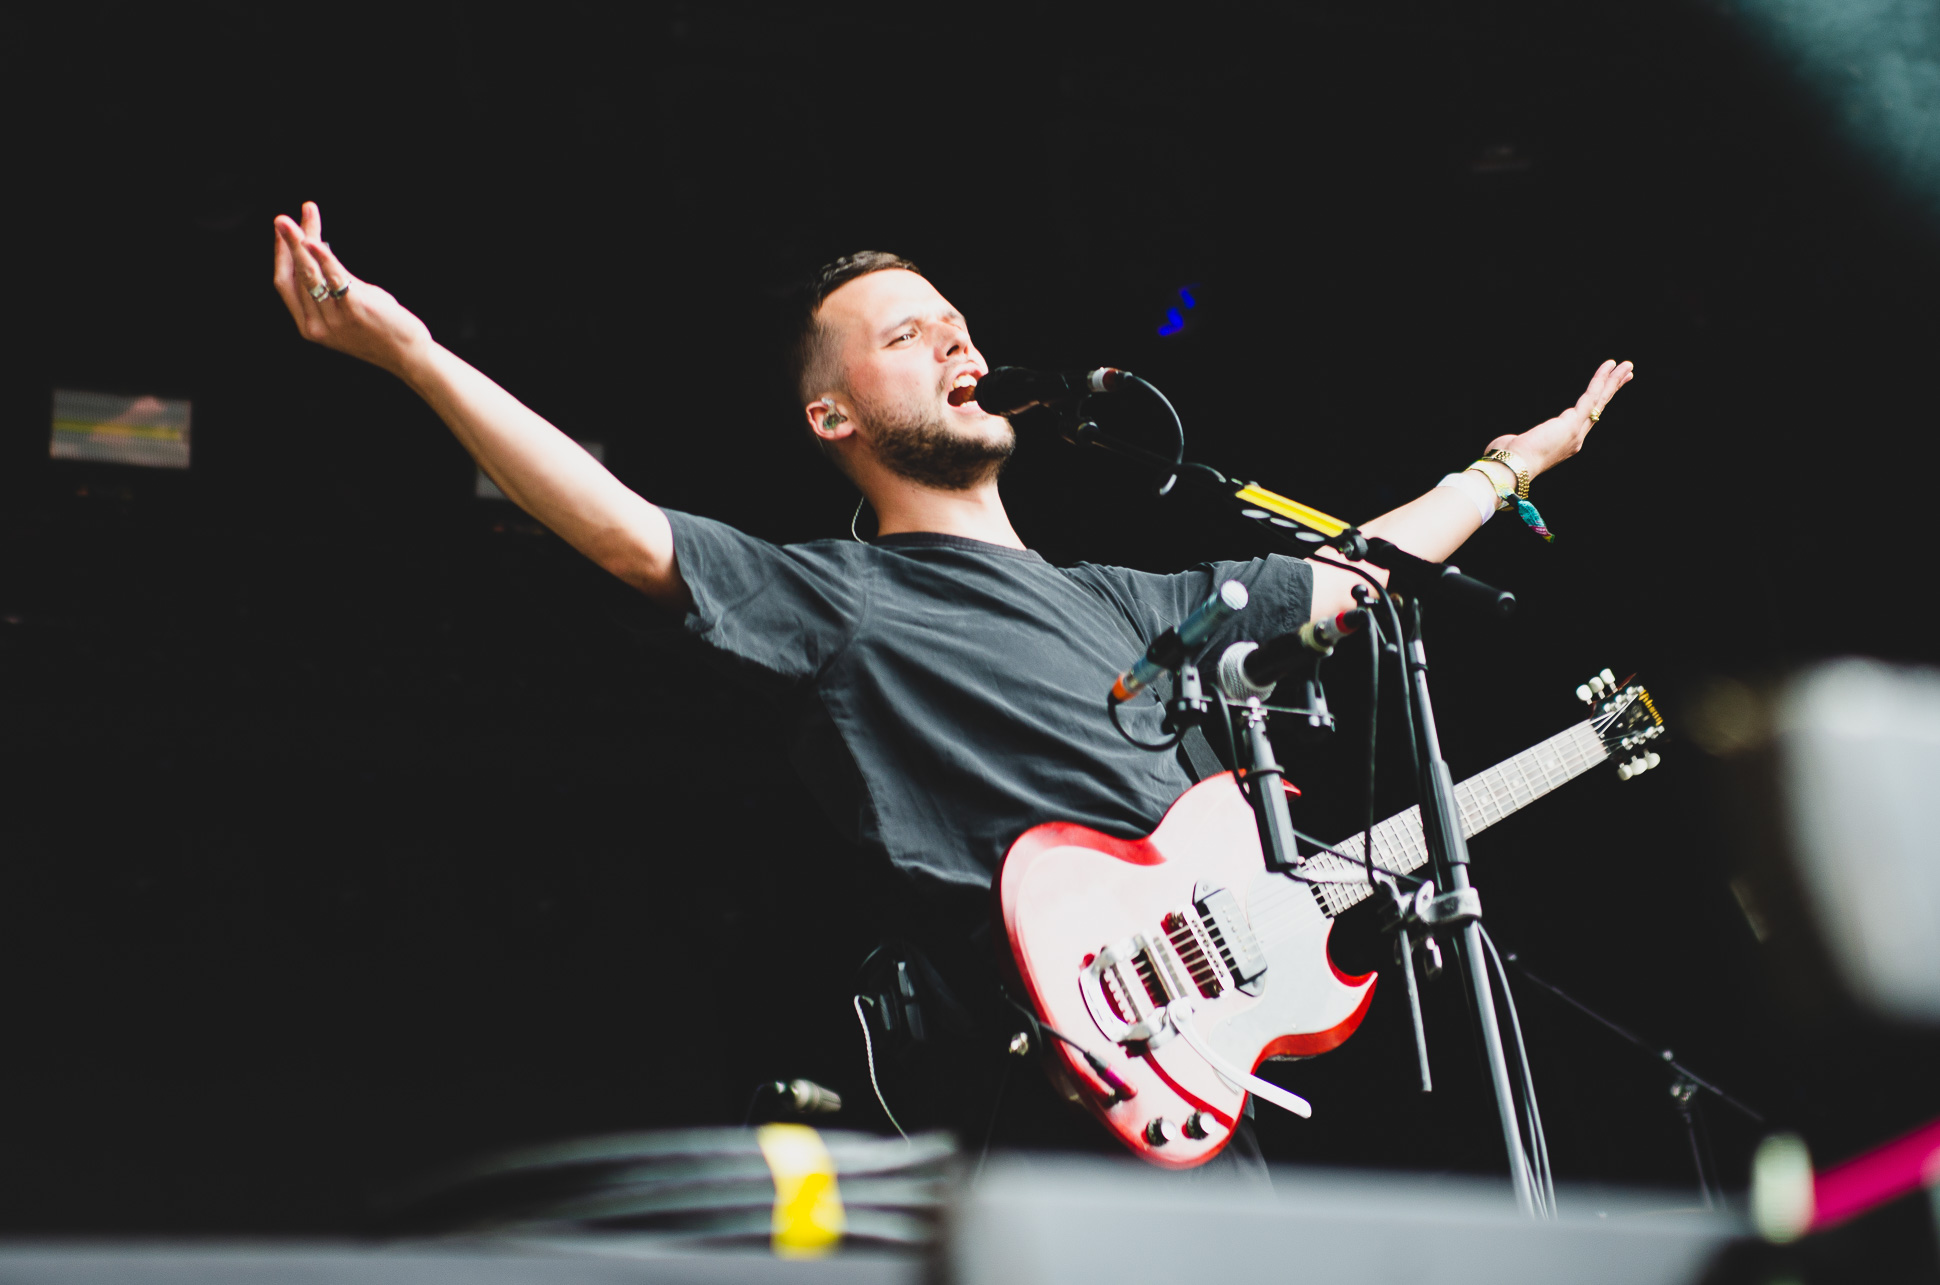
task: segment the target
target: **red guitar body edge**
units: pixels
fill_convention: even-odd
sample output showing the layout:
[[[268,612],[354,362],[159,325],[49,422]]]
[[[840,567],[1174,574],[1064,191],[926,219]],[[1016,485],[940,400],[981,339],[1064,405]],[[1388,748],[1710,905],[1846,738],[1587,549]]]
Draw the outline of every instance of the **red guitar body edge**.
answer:
[[[1312,1057],[1337,1047],[1357,1030],[1371,1002],[1377,975],[1342,974],[1326,952],[1332,925],[1305,884],[1265,872],[1253,811],[1228,772],[1198,783],[1175,801],[1157,828],[1145,839],[1122,840],[1073,823],[1050,823],[1029,829],[1009,850],[999,878],[998,905],[1017,976],[1039,1018],[1106,1062],[1136,1094],[1119,1096],[1064,1041],[1050,1040],[1054,1080],[1138,1156],[1164,1168],[1185,1169],[1202,1164],[1222,1151],[1247,1100],[1179,1035],[1121,1046],[1112,1036],[1124,1032],[1124,1016],[1091,966],[1107,948],[1121,958],[1136,935],[1153,951],[1167,950],[1168,918],[1219,888],[1234,893],[1268,967],[1244,988],[1227,985],[1212,996],[1196,991],[1178,1005],[1198,1035],[1233,1066],[1255,1071],[1268,1059]],[[1183,957],[1171,956],[1174,977]]]

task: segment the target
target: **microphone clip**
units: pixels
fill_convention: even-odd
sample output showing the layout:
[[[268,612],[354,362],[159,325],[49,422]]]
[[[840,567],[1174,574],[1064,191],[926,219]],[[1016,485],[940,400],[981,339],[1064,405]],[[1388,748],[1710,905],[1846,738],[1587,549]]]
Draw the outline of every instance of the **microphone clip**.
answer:
[[[1182,735],[1192,727],[1201,725],[1210,718],[1214,707],[1214,701],[1206,695],[1197,665],[1185,660],[1175,670],[1174,696],[1164,704],[1166,712],[1161,728],[1169,735]]]

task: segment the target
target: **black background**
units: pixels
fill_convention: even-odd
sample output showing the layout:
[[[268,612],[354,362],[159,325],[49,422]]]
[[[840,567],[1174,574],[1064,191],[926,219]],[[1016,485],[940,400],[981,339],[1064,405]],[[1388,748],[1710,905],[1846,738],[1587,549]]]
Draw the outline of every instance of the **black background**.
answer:
[[[1374,515],[1571,401],[1600,359],[1634,358],[1640,371],[1576,460],[1538,486],[1555,545],[1498,520],[1460,558],[1523,599],[1511,622],[1430,621],[1444,746],[1460,778],[1575,721],[1574,686],[1603,665],[1645,676],[1675,729],[1707,682],[1844,651],[1926,661],[1934,232],[1852,155],[1825,113],[1768,62],[1728,6],[1328,2],[1154,13],[860,6],[78,4],[10,22],[12,335],[0,384],[0,754],[6,793],[0,820],[0,1228],[309,1231],[358,1227],[372,1188],[472,1149],[581,1131],[738,1120],[756,1081],[806,1073],[842,1090],[852,1126],[876,1129],[845,985],[871,938],[848,908],[854,870],[764,733],[764,711],[640,639],[625,595],[507,507],[471,498],[472,467],[429,412],[386,376],[300,343],[269,286],[271,215],[316,198],[338,254],[422,313],[440,338],[575,436],[606,442],[610,465],[648,498],[788,540],[845,533],[854,495],[804,448],[772,359],[778,287],[810,266],[865,245],[910,255],[965,312],[993,362],[1137,368],[1182,408],[1194,455],[1353,518]],[[1800,1024],[1773,995],[1732,895],[1706,761],[1675,738],[1659,771],[1629,784],[1602,770],[1475,842],[1494,933],[1540,971],[1686,1059],[1837,1159],[1932,1115],[1935,1041],[1845,1017]],[[1356,1039],[1281,1078],[1318,1104],[1310,1123],[1261,1113],[1271,1158],[1488,1173],[1500,1150],[1451,986],[1430,993],[1439,1093],[1418,1097],[1393,976]],[[1560,1177],[1689,1189],[1689,1158],[1659,1067],[1532,991],[1522,1001]],[[1249,533],[1149,495],[1132,475],[1050,438],[1027,437],[1005,485],[1017,529],[1044,554],[1165,569],[1255,550]],[[56,386],[193,398],[195,467],[186,476],[48,462],[49,393]],[[1314,829],[1352,825],[1365,669],[1354,657],[1333,665],[1338,743],[1292,754]],[[1739,1184],[1757,1129],[1710,1111],[1720,1163]],[[1381,961],[1372,926],[1348,916],[1335,953],[1350,968]],[[1198,289],[1184,334],[1155,333],[1182,285]]]

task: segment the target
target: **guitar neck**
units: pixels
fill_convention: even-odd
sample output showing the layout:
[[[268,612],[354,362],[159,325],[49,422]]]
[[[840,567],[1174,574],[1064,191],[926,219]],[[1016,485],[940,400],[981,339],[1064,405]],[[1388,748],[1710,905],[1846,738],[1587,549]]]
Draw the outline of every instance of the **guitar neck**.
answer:
[[[1453,787],[1464,836],[1472,836],[1609,758],[1601,738],[1591,722],[1585,721]],[[1378,868],[1409,873],[1429,863],[1418,805],[1378,823],[1373,830],[1373,859]],[[1354,860],[1323,853],[1309,860],[1308,868],[1318,873],[1352,874],[1361,870],[1364,834],[1358,832],[1331,846]],[[1373,889],[1363,882],[1310,885],[1324,912],[1332,917],[1372,895]]]

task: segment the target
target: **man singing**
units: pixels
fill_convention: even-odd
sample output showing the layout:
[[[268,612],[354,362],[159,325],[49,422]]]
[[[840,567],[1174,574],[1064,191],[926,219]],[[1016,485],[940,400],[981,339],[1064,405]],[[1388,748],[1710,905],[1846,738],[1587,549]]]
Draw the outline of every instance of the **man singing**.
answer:
[[[912,263],[882,252],[850,255],[826,267],[804,288],[792,372],[807,431],[877,515],[877,537],[776,546],[709,519],[658,508],[628,488],[561,432],[441,345],[390,293],[353,277],[323,241],[319,207],[306,202],[299,220],[277,217],[274,284],[305,338],[390,370],[427,401],[505,495],[592,560],[666,610],[726,662],[788,693],[790,757],[839,828],[869,859],[899,955],[926,988],[935,1036],[956,1038],[958,1047],[886,1104],[909,1122],[952,1124],[974,1141],[990,1135],[1002,1056],[1002,1001],[990,932],[990,889],[1008,846],[1030,826],[1061,819],[1132,839],[1149,833],[1193,779],[1179,758],[1136,750],[1108,724],[1102,697],[1124,662],[1231,578],[1250,589],[1243,634],[1264,639],[1352,607],[1349,572],[1279,555],[1161,575],[1105,566],[1053,567],[1023,545],[1004,510],[997,478],[1016,441],[1009,421],[981,411],[970,392],[988,369],[962,317]],[[1604,362],[1574,406],[1525,432],[1490,442],[1506,460],[1481,460],[1362,528],[1428,560],[1446,560],[1518,486],[1576,453],[1607,402],[1634,374],[1630,363]],[[1125,706],[1128,730],[1146,740],[1159,739],[1157,705]],[[1042,1111],[1032,1133],[999,1129],[1006,1140],[1046,1143]],[[1030,1111],[1022,1084],[1007,1095],[1002,1115]],[[1227,1151],[1245,1155],[1252,1141],[1237,1134]]]

